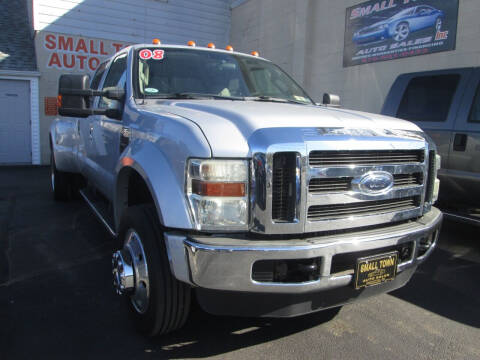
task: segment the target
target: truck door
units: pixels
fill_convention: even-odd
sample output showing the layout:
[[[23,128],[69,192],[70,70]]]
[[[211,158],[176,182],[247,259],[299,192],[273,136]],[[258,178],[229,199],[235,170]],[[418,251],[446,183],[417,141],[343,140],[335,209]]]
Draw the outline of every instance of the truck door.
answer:
[[[432,137],[437,146],[442,159],[442,169],[448,168],[450,145],[456,118],[464,90],[469,80],[472,70],[461,70],[443,71],[404,75],[399,78],[394,85],[384,107],[385,113],[414,122]],[[387,107],[393,108],[397,110],[392,113]],[[394,97],[398,105],[391,104]]]
[[[480,69],[476,69],[474,74],[464,94],[455,124],[452,141],[450,145],[449,174],[449,178],[458,193],[462,195],[456,200],[463,203],[478,206],[480,203]]]
[[[76,118],[79,135],[78,147],[76,151],[78,163],[79,163],[81,173],[91,182],[95,182],[95,164],[94,160],[95,154],[95,147],[93,135],[93,132],[95,116],[90,116],[86,118]],[[91,89],[98,89],[106,69],[107,62],[100,64],[96,71],[94,76],[90,85]],[[90,100],[90,107],[95,107],[96,102],[93,96]]]
[[[438,172],[441,182],[440,199],[448,202],[451,193],[457,195],[456,184],[450,181],[450,165],[456,161],[450,161],[451,149],[451,144],[454,140],[454,132],[457,116],[460,110],[464,94],[474,74],[474,68],[465,68],[405,74],[399,76],[393,85],[388,95],[382,110],[382,114],[393,116],[414,122],[433,139],[442,158],[442,169]]]
[[[115,169],[120,153],[120,139],[123,128],[123,120],[113,119],[103,116],[95,116],[94,132],[96,151],[96,155],[95,160],[98,167],[98,174],[99,178],[98,187],[104,195],[111,200],[113,195],[115,173]],[[102,89],[109,87],[116,87],[125,88],[126,83],[127,53],[124,53],[117,56],[112,62],[109,68],[103,84]],[[98,108],[103,109],[118,105],[117,101],[101,97],[98,103]]]

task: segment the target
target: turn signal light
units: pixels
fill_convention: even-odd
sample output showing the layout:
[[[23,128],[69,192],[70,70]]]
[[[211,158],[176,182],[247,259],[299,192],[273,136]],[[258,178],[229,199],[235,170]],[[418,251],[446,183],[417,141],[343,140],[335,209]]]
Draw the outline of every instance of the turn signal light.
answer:
[[[227,51],[233,52],[234,50],[234,48],[230,45],[229,44],[226,48]]]
[[[156,39],[153,39],[152,43],[155,45],[160,45],[161,43],[161,42],[158,38],[154,38]]]
[[[251,54],[252,56],[259,57],[259,52],[257,51],[252,51]]]
[[[211,49],[215,49],[216,48],[214,43],[210,43],[206,46]]]
[[[62,95],[58,95],[57,98],[57,108],[61,108],[62,106]]]
[[[192,40],[188,41],[187,45],[193,47],[197,46],[195,45],[197,44],[193,41]]]
[[[244,197],[246,192],[245,183],[237,183],[215,182],[207,182],[199,180],[193,179],[192,182],[192,193],[202,196],[207,196],[230,197]]]
[[[123,159],[122,157],[121,164],[124,166],[132,166],[134,164],[134,160],[132,158],[128,157],[124,157]]]

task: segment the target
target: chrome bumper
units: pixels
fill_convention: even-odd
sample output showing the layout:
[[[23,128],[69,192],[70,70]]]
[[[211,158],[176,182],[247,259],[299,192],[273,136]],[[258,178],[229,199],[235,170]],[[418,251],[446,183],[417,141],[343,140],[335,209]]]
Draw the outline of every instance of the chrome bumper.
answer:
[[[337,254],[379,249],[408,242],[415,243],[411,259],[398,265],[397,273],[415,267],[429,256],[435,246],[442,220],[442,213],[435,207],[429,212],[415,221],[383,228],[359,232],[289,240],[249,240],[231,237],[209,236],[190,236],[172,232],[165,235],[172,274],[179,280],[188,284],[206,289],[258,293],[306,293],[348,286],[353,282],[353,274],[331,274],[332,257]],[[312,258],[321,258],[320,276],[319,280],[300,283],[260,283],[252,280],[252,267],[255,262],[261,260],[309,259]],[[419,242],[429,236],[434,236],[434,241],[426,253],[418,257]]]

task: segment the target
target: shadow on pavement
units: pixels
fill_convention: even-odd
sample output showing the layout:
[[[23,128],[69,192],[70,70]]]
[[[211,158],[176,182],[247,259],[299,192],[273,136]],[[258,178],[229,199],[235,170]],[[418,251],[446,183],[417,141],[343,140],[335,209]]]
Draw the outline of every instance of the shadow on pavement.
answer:
[[[312,328],[328,321],[334,316],[334,312],[325,312],[293,319],[259,319],[211,316],[195,306],[185,327],[175,333],[151,339],[145,338],[136,332],[133,325],[129,320],[127,308],[123,300],[114,293],[110,277],[110,257],[71,268],[62,273],[57,271],[37,279],[31,279],[5,288],[0,287],[0,316],[2,323],[0,330],[0,359],[55,358],[60,355],[66,359],[116,358],[123,359],[150,358],[201,358],[218,355],[278,339]]]
[[[195,309],[186,326],[178,332],[157,339],[153,339],[148,342],[151,347],[149,350],[167,357],[176,359],[187,358],[201,358],[223,354],[236,350],[253,346],[258,344],[265,343],[307,330],[329,321],[336,315],[337,311],[331,310],[291,319],[264,319],[254,318],[220,317],[210,315],[198,309]]]
[[[480,239],[478,235],[480,228],[463,224],[445,221],[437,247],[427,261],[421,265],[409,283],[404,287],[391,293],[392,295],[447,318],[473,327],[480,328],[480,288],[479,284],[480,274]]]

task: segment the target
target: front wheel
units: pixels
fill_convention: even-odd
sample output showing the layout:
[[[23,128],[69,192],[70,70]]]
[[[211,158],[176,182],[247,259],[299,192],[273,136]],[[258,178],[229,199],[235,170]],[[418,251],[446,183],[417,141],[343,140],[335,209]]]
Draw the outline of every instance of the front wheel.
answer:
[[[119,239],[122,243],[122,248],[114,253],[112,262],[115,288],[119,294],[126,295],[129,308],[135,322],[140,331],[148,336],[152,336],[169,333],[182,327],[186,321],[190,308],[191,290],[189,286],[175,279],[170,270],[165,243],[154,205],[139,205],[127,209],[120,223]]]
[[[409,24],[404,22],[403,23],[399,23],[395,28],[393,36],[393,39],[396,41],[402,41],[408,38],[410,31]]]

